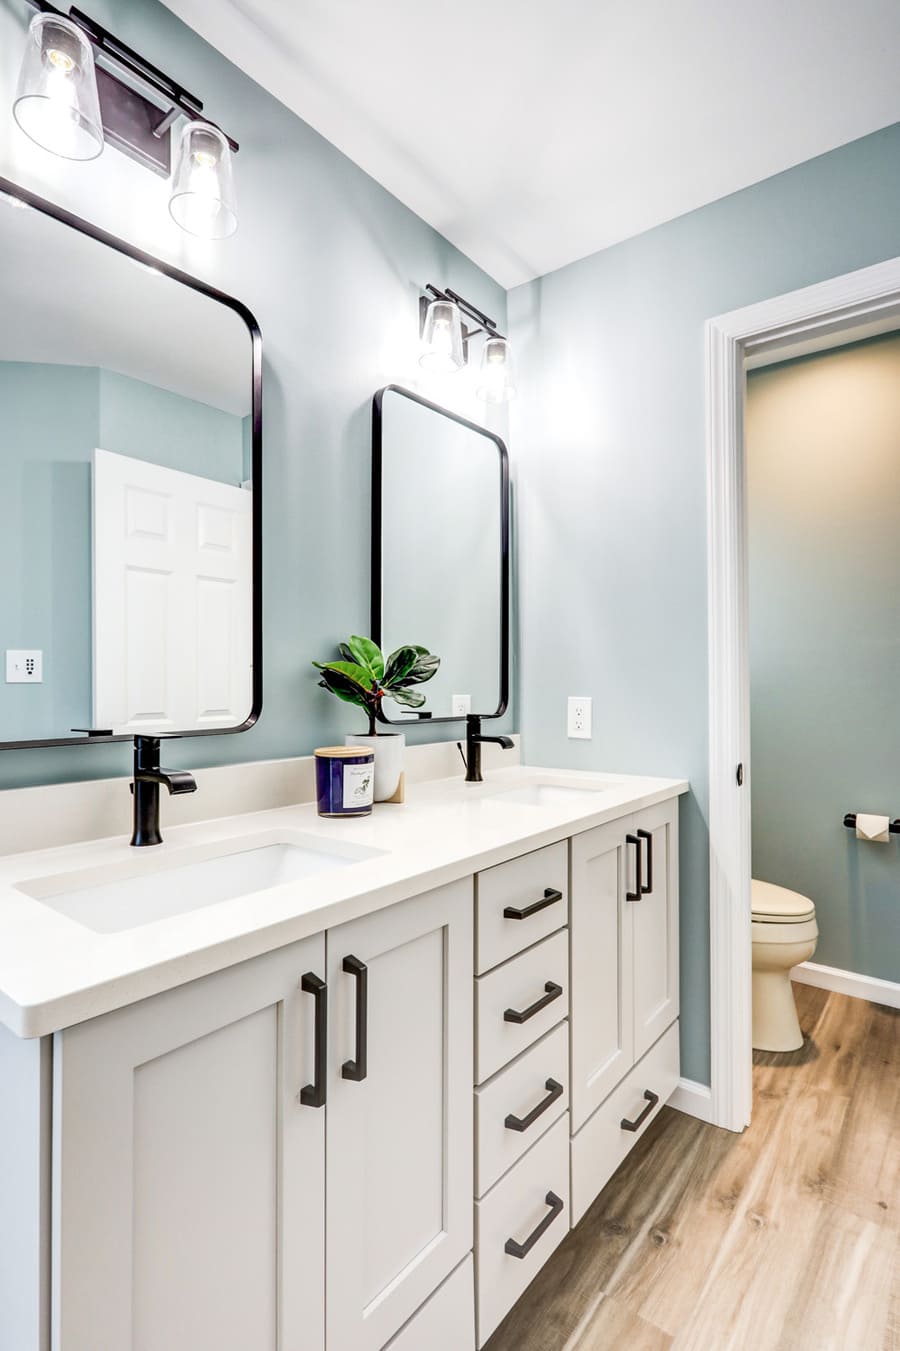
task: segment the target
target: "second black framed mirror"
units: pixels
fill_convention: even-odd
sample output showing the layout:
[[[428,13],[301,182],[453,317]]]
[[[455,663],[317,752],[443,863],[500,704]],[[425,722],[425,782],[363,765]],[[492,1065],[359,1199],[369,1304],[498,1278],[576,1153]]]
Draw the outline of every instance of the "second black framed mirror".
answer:
[[[421,688],[427,703],[414,714],[386,700],[381,720],[396,724],[458,721],[471,714],[486,718],[500,718],[508,707],[510,671],[510,544],[508,451],[502,439],[492,432],[400,386],[392,384],[377,391],[373,405],[372,450],[372,562],[371,635],[387,653],[404,644],[420,644],[441,657],[440,672]]]

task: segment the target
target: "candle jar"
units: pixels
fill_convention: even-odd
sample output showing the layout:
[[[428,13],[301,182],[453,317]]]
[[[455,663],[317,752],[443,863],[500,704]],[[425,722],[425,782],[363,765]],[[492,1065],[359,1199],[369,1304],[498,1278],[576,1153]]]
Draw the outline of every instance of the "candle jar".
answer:
[[[319,748],[315,750],[317,802],[318,815],[326,817],[346,817],[371,815],[374,797],[374,751],[367,746],[344,746]]]

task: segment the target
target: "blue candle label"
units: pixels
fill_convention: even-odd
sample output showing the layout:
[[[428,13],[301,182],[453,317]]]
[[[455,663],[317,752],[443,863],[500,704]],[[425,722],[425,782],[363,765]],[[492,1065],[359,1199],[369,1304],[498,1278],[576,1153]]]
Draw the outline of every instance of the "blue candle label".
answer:
[[[373,805],[374,781],[374,770],[372,764],[356,765],[345,764],[343,772],[343,808],[347,809],[367,807]]]

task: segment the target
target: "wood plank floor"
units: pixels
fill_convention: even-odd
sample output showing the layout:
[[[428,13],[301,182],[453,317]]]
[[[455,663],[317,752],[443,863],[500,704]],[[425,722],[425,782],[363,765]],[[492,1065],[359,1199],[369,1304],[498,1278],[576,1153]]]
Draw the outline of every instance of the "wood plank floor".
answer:
[[[803,1049],[787,1057],[755,1052],[753,1124],[740,1137],[666,1108],[485,1347],[492,1351],[900,1351],[900,1012],[799,984],[794,987],[805,1037]]]

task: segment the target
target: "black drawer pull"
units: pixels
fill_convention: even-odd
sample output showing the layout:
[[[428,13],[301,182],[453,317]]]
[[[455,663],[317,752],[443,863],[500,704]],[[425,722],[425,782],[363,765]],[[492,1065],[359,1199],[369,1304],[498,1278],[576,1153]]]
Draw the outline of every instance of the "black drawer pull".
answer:
[[[642,869],[642,848],[640,838],[636,835],[628,833],[626,837],[626,843],[635,846],[635,889],[634,893],[626,891],[626,902],[634,902],[639,901],[643,892]]]
[[[505,1021],[517,1024],[525,1023],[563,994],[563,987],[549,980],[544,986],[545,994],[526,1009],[521,1011],[507,1008],[503,1016]]]
[[[647,1104],[643,1109],[635,1120],[631,1121],[624,1117],[620,1123],[621,1129],[632,1132],[636,1132],[640,1127],[659,1102],[659,1096],[650,1090],[646,1090],[644,1094],[644,1098]]]
[[[543,897],[527,906],[520,908],[510,906],[504,907],[503,918],[514,920],[521,920],[526,919],[555,903],[563,899],[563,893],[559,890],[547,887],[544,891]]]
[[[312,972],[308,972],[301,977],[301,990],[314,996],[314,1013],[315,1021],[314,1044],[314,1082],[301,1088],[299,1099],[302,1105],[317,1108],[323,1107],[326,1101],[327,1047],[327,984]]]
[[[558,1216],[563,1212],[564,1202],[552,1191],[548,1191],[545,1198],[545,1203],[550,1209],[549,1213],[544,1217],[523,1244],[512,1238],[508,1239],[504,1246],[505,1253],[519,1259],[524,1259]]]
[[[351,954],[343,959],[342,970],[346,973],[354,976],[356,983],[356,1057],[343,1063],[342,1070],[342,1078],[359,1082],[367,1078],[367,977],[368,973],[366,964]]]
[[[511,1114],[506,1116],[504,1124],[507,1129],[518,1132],[523,1132],[529,1129],[534,1123],[564,1092],[563,1085],[552,1078],[548,1078],[544,1084],[548,1094],[523,1119]]]
[[[639,838],[647,841],[647,876],[646,883],[640,887],[642,894],[651,894],[653,890],[653,838],[652,833],[644,829],[638,829],[636,833]]]

